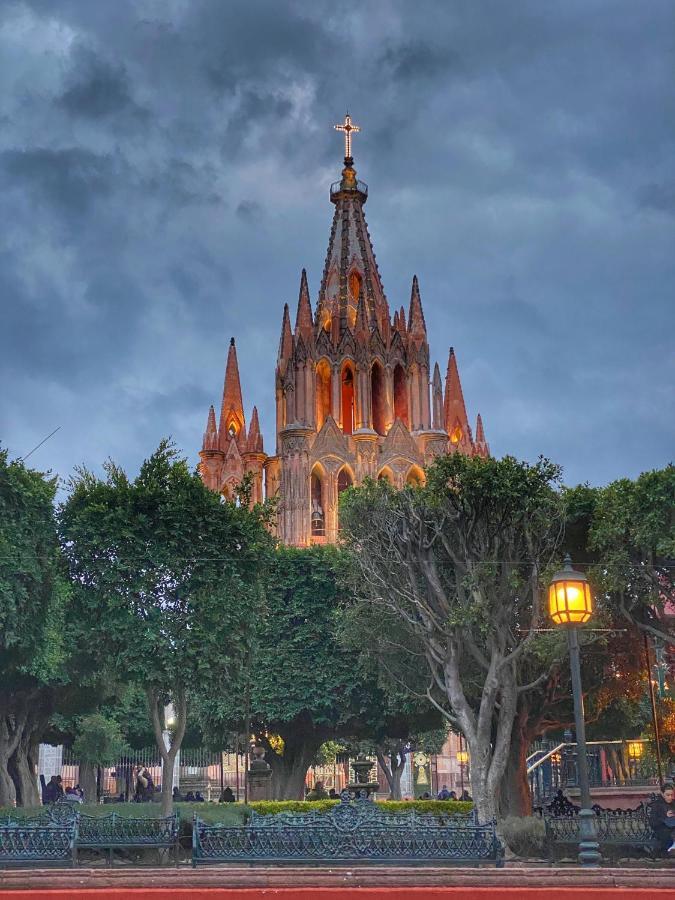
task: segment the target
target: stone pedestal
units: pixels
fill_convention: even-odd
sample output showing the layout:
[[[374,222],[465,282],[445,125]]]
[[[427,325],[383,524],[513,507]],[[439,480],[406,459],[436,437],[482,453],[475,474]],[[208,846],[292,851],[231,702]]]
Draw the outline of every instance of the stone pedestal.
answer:
[[[248,798],[248,802],[263,801],[268,801],[272,799],[272,772],[271,767],[263,760],[264,749],[260,747],[254,747],[252,751],[253,756],[247,776]]]

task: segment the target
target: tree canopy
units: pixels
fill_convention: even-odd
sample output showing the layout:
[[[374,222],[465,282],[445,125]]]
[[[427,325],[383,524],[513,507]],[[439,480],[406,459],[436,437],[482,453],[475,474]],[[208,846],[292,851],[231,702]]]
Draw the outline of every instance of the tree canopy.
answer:
[[[61,533],[74,587],[74,613],[81,626],[83,639],[91,641],[105,666],[113,663],[119,673],[146,691],[156,742],[167,772],[171,771],[187,725],[188,700],[192,691],[218,691],[236,680],[248,656],[252,625],[259,608],[266,559],[272,543],[258,515],[241,506],[224,502],[205,487],[197,473],[191,472],[170,443],[163,441],[132,482],[119,467],[107,463],[105,480],[83,470],[72,480],[70,497],[60,510]],[[162,779],[163,807],[171,808],[171,779]],[[173,721],[164,720],[164,707],[173,706]],[[171,746],[166,748],[163,732],[172,730]]]

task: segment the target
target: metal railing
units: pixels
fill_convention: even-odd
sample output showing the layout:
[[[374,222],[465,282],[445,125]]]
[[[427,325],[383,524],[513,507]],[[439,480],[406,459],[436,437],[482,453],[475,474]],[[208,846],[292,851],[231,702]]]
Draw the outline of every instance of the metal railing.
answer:
[[[589,741],[587,747],[590,787],[645,786],[655,786],[658,782],[656,760],[650,742],[646,741]],[[541,742],[527,759],[527,773],[534,805],[539,806],[550,800],[559,791],[578,787],[577,746],[575,742],[564,742],[557,744]]]
[[[356,179],[355,188],[348,188],[347,190],[360,192],[367,197],[368,193],[368,185],[364,182]],[[342,191],[341,181],[338,181],[331,184],[330,191],[330,196],[331,198]]]

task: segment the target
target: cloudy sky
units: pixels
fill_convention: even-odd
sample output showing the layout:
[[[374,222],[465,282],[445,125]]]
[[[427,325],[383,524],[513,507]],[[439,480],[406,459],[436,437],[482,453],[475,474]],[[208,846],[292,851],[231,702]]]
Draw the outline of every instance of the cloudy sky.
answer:
[[[600,483],[668,463],[675,445],[675,4],[670,0],[512,0],[268,0],[0,0],[0,441],[15,455],[23,455],[58,425],[60,431],[31,457],[31,464],[67,475],[81,462],[95,469],[109,455],[133,472],[164,435],[171,435],[195,463],[209,403],[219,401],[229,337],[236,335],[247,415],[254,402],[260,409],[267,448],[273,448],[273,378],[283,302],[296,303],[301,267],[306,266],[315,301],[333,214],[327,191],[340,172],[342,143],[332,128],[348,108],[364,131],[353,140],[356,169],[371,188],[366,214],[390,305],[408,304],[412,274],[419,277],[432,351],[444,370],[449,344],[456,347],[470,417],[481,411],[493,452],[535,460],[540,452],[564,464],[566,481]]]

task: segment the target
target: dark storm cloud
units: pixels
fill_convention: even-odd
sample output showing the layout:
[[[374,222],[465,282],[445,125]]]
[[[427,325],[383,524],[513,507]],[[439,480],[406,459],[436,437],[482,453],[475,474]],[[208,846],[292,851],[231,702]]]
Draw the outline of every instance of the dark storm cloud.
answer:
[[[390,304],[408,303],[412,272],[419,275],[433,355],[445,366],[448,345],[455,345],[471,416],[481,410],[493,451],[535,459],[541,451],[564,464],[568,480],[599,482],[666,463],[673,450],[673,297],[675,293],[675,9],[668,0],[569,0],[564,4],[480,0],[261,2],[202,0],[95,3],[85,0],[11,0],[0,7],[0,417],[0,441],[23,453],[57,425],[63,428],[35,458],[66,476],[79,461],[94,467],[111,455],[132,471],[167,433],[195,460],[210,401],[218,407],[229,336],[236,335],[247,413],[258,404],[268,449],[274,446],[273,368],[284,301],[295,304],[302,265],[315,300],[333,211],[326,193],[340,166],[340,139],[331,128],[347,107],[363,129],[354,141],[357,169],[371,187],[366,214]]]

